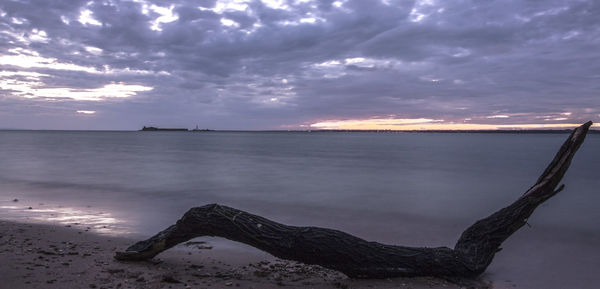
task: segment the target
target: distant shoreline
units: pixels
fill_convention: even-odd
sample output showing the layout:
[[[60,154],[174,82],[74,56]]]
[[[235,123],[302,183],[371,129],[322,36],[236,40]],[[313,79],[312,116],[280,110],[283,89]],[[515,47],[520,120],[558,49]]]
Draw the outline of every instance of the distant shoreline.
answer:
[[[572,129],[560,130],[553,129],[523,130],[223,130],[203,129],[199,130],[179,129],[158,129],[156,130],[146,130],[152,132],[167,132],[171,133],[178,132],[210,132],[229,133],[233,132],[256,133],[262,133],[266,132],[271,133],[458,133],[499,134],[564,134],[572,132]],[[71,130],[49,129],[20,129],[0,128],[0,132],[17,132],[21,131],[26,132],[147,132],[140,130]],[[589,134],[600,134],[600,129],[595,129],[593,128],[589,130]]]

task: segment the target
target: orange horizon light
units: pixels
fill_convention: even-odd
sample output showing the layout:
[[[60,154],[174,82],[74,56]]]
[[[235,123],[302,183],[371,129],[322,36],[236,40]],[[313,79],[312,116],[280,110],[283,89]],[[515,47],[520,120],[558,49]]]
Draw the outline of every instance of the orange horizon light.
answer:
[[[354,120],[334,120],[318,122],[311,124],[310,127],[314,129],[331,130],[401,130],[405,131],[416,130],[501,130],[509,130],[513,129],[517,130],[538,129],[565,129],[577,127],[581,123],[553,123],[549,124],[537,123],[511,124],[489,124],[444,122],[444,120],[440,120],[420,118],[418,119],[376,119]]]

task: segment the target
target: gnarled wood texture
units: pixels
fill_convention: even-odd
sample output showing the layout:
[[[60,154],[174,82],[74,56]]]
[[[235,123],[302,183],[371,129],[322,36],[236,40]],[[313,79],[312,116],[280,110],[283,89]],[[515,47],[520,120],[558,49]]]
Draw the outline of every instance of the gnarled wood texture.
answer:
[[[173,225],[149,239],[138,242],[130,247],[124,252],[117,252],[115,258],[119,260],[141,260],[148,259],[178,244],[199,236],[217,236],[244,243],[283,259],[293,260],[309,264],[316,264],[339,271],[353,278],[381,278],[403,276],[476,277],[485,271],[504,240],[525,224],[536,207],[560,191],[565,186],[555,189],[567,170],[574,155],[582,143],[592,122],[588,122],[575,129],[559,150],[555,157],[534,185],[523,195],[512,204],[477,222],[465,230],[453,249],[446,247],[431,248],[388,245],[367,241],[340,231],[325,228],[289,226],[272,221],[262,217],[222,205],[212,204],[190,209],[184,216]]]

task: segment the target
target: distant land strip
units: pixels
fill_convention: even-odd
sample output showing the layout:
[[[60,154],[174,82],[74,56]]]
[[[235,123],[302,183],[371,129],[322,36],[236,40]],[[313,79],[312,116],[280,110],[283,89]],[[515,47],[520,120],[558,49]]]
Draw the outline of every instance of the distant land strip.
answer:
[[[326,133],[343,133],[347,132],[374,133],[484,133],[495,133],[518,134],[563,134],[572,132],[572,129],[515,129],[493,130],[385,130],[335,129],[298,130],[222,130],[204,129],[170,128],[148,127],[144,126],[140,131],[156,131],[179,132],[240,132],[272,132],[276,133],[283,132],[295,132]],[[594,134],[600,134],[600,130],[589,129],[589,133]]]
[[[194,129],[190,130],[186,128],[161,128],[149,126],[149,127],[144,126],[140,131],[167,131],[171,132],[180,131],[186,131],[184,132],[190,131],[194,132],[201,131],[212,131],[214,130],[208,129],[200,129],[197,127]]]

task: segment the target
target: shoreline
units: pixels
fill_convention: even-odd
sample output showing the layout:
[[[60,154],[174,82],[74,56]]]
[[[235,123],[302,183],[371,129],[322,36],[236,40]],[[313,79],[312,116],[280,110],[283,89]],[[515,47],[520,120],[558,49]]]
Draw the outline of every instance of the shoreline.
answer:
[[[169,250],[161,254],[151,261],[143,262],[121,262],[113,259],[114,251],[123,250],[136,241],[125,237],[99,235],[84,228],[0,220],[0,271],[4,272],[3,285],[9,288],[64,288],[68,286],[76,288],[254,288],[403,288],[423,289],[440,288],[456,289],[462,287],[444,280],[428,277],[383,279],[379,280],[353,280],[340,273],[317,266],[282,260],[256,250],[241,254],[235,246],[212,246],[210,238],[198,238]]]
[[[213,247],[210,249],[179,245],[157,256],[157,260],[168,261],[170,271],[145,262],[137,263],[122,263],[113,259],[114,252],[124,250],[135,242],[148,238],[159,230],[141,229],[129,216],[116,214],[114,210],[88,202],[75,203],[55,201],[44,202],[22,195],[13,195],[8,200],[0,201],[0,268],[6,275],[11,288],[64,288],[73,284],[75,288],[89,288],[91,284],[99,288],[207,288],[225,288],[239,284],[239,288],[416,288],[470,288],[469,286],[452,284],[435,278],[403,278],[379,280],[352,280],[331,270],[324,279],[321,271],[292,262],[283,261],[250,246],[220,238],[201,237],[191,241],[206,241],[198,247]],[[532,226],[518,232],[504,243],[503,250],[480,278],[483,283],[497,289],[520,288],[595,288],[598,259],[594,258],[599,234],[567,227],[549,227],[539,224],[535,216],[531,221]],[[447,242],[438,234],[447,224],[439,224],[439,220],[424,222],[421,217],[399,216],[384,216],[380,218],[366,214],[366,224],[354,223],[353,231],[342,228],[359,236],[369,236],[369,240],[393,244],[397,242],[411,246],[444,246]],[[391,235],[409,237],[398,241],[381,232],[363,230],[366,225],[393,217],[403,219],[402,230]],[[80,249],[67,256],[72,260],[36,252],[65,249],[68,241]],[[274,213],[282,223],[310,223],[310,221],[297,219],[305,212],[300,210],[285,217]],[[162,282],[164,271],[180,278],[181,284]],[[76,276],[81,272],[65,270],[74,266],[92,272],[93,276]],[[88,260],[90,251],[98,256],[100,261]],[[145,277],[139,282],[131,277],[141,272]],[[335,227],[333,222],[317,224],[323,227]],[[116,287],[119,283],[105,283],[112,279],[120,280],[121,287]],[[60,286],[52,284],[60,280],[64,281]],[[47,276],[61,276],[53,281]],[[349,212],[337,216],[348,218]],[[318,213],[312,218],[323,219]],[[73,283],[81,278],[85,283]],[[31,263],[39,259],[46,262]],[[427,230],[418,230],[426,225]],[[69,262],[59,262],[62,258]]]
[[[157,260],[168,261],[169,271],[146,262],[136,263],[122,263],[113,259],[114,252],[124,250],[135,242],[145,239],[154,234],[157,230],[138,231],[139,227],[128,223],[128,216],[118,216],[111,211],[96,205],[44,202],[19,195],[17,201],[13,198],[0,203],[0,271],[5,272],[11,288],[64,288],[73,284],[75,288],[89,288],[91,284],[99,288],[131,288],[218,288],[227,288],[228,282],[232,287],[249,288],[279,288],[284,286],[294,288],[469,288],[468,284],[458,285],[434,278],[404,278],[377,280],[352,280],[341,274],[325,269],[309,269],[304,265],[280,260],[258,249],[222,238],[201,237],[190,241],[206,243],[192,246],[177,246],[157,256]],[[594,256],[598,234],[565,227],[543,227],[532,218],[533,228],[527,228],[517,233],[505,242],[504,249],[480,278],[479,288],[486,285],[491,288],[505,289],[512,288],[595,288],[598,261]],[[412,239],[403,239],[401,243],[416,246],[424,243],[430,246],[445,245],[433,235],[416,229],[426,226],[437,233],[441,228],[431,222],[420,224],[418,219],[402,220],[409,221],[403,225],[404,234],[410,234]],[[79,250],[68,256],[72,260],[36,252],[68,249],[68,245],[75,245]],[[377,235],[371,239],[386,243],[396,242],[377,232],[367,232],[354,228],[357,235]],[[182,275],[181,284],[162,282],[164,271],[176,276]],[[76,276],[81,272],[65,270],[71,267],[88,268],[94,276]],[[85,259],[89,253],[96,253],[100,261]],[[140,283],[131,277],[141,272],[145,276]],[[283,223],[295,223],[297,219],[283,218]],[[121,287],[116,287],[119,283],[105,283],[112,279],[120,280]],[[75,283],[73,275],[88,283]],[[539,272],[557,272],[543,277]],[[52,285],[59,280],[64,282],[59,286]],[[61,276],[53,281],[47,276]],[[327,228],[333,224],[319,224]],[[371,222],[374,216],[365,216]],[[322,270],[327,274],[327,279],[321,274]],[[46,262],[31,263],[39,259]],[[302,212],[296,212],[291,216],[297,216]],[[62,258],[69,262],[59,262]],[[364,227],[359,223],[355,227]]]

